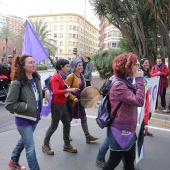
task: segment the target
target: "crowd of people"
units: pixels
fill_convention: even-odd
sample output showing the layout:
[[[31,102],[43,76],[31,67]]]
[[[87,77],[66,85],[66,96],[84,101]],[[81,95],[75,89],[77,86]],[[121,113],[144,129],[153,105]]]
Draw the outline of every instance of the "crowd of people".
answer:
[[[70,135],[71,128],[70,124],[73,118],[81,120],[81,124],[84,134],[86,144],[98,140],[98,137],[90,134],[85,108],[81,106],[79,99],[81,91],[88,86],[91,86],[93,65],[89,57],[83,58],[81,56],[73,60],[71,64],[65,59],[61,59],[57,61],[55,67],[57,71],[55,72],[50,81],[50,85],[51,89],[41,87],[40,77],[37,71],[35,62],[32,56],[24,54],[26,55],[15,56],[12,62],[10,75],[8,80],[12,81],[8,91],[8,95],[5,102],[5,108],[12,113],[14,113],[15,121],[20,137],[12,153],[11,158],[8,164],[9,169],[23,170],[27,169],[25,167],[20,165],[19,161],[21,153],[25,148],[26,157],[30,170],[40,170],[36,154],[33,134],[37,125],[41,118],[42,100],[44,98],[49,101],[50,95],[50,90],[52,91],[51,118],[51,123],[42,142],[42,151],[48,155],[54,155],[54,152],[50,144],[50,140],[53,134],[57,130],[60,119],[63,125],[63,150],[72,153],[77,153],[77,149],[73,147],[71,143],[72,139]],[[167,77],[169,73],[167,66],[163,64],[161,56],[156,59],[156,64],[149,72],[149,60],[145,57],[139,62],[138,57],[132,53],[124,53],[114,58],[112,68],[114,72],[114,77],[117,81],[112,86],[109,93],[109,99],[111,106],[111,111],[110,116],[112,116],[119,105],[120,105],[115,118],[106,129],[106,137],[99,149],[96,159],[96,165],[100,166],[103,170],[114,170],[122,159],[125,170],[135,170],[134,164],[135,156],[135,144],[137,140],[136,132],[137,122],[137,107],[141,107],[144,105],[145,97],[145,83],[144,79],[156,76],[160,76],[158,93],[161,97],[161,109],[165,112],[170,112],[170,103],[167,109],[165,97],[166,95],[166,89],[168,85]],[[147,116],[144,117],[145,135],[154,136],[147,130],[148,121],[151,116],[148,111]],[[109,160],[105,161],[105,155],[108,150],[110,150]],[[158,109],[158,97],[157,99],[156,109]],[[71,70],[69,75],[67,72]]]

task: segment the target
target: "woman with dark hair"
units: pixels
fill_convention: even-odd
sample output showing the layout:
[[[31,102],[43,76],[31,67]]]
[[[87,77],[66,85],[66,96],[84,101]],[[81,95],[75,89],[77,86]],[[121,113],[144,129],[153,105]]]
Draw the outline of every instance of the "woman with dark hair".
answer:
[[[81,119],[81,122],[82,128],[84,132],[86,139],[86,143],[89,143],[93,141],[95,141],[99,138],[94,137],[91,135],[90,134],[88,128],[86,113],[84,107],[82,107],[79,101],[80,94],[82,90],[86,87],[85,79],[82,73],[83,71],[83,63],[81,59],[77,58],[78,59],[73,60],[72,65],[73,69],[73,73],[67,76],[66,83],[72,88],[79,88],[80,90],[76,92],[70,93],[70,95],[69,95],[73,108],[71,112],[70,113],[70,118],[72,121],[72,118],[79,119]]]
[[[141,59],[140,63],[140,67],[144,73],[143,76],[146,78],[150,78],[149,67],[149,60],[146,58],[142,58],[144,59]]]
[[[142,60],[141,58],[140,64],[140,68],[143,70],[144,74],[143,73],[144,78],[150,78],[149,67],[149,60],[147,58],[143,58]],[[146,107],[145,110],[144,121],[145,131],[145,135],[148,136],[152,137],[154,135],[148,131],[148,126],[149,120],[151,116],[151,112],[150,112],[149,108]],[[148,102],[148,104],[145,106],[149,106],[149,102],[150,101],[147,101],[147,99],[148,97],[149,99],[149,95],[150,91],[148,90],[146,93],[146,102],[147,102]]]
[[[52,135],[56,130],[58,126],[60,120],[62,121],[63,125],[63,137],[64,143],[63,150],[66,151],[73,153],[77,153],[77,149],[73,148],[73,147],[70,143],[69,134],[70,136],[70,120],[69,113],[67,105],[67,98],[69,94],[69,92],[75,92],[79,90],[78,88],[69,88],[67,84],[65,83],[66,75],[68,71],[69,67],[69,61],[64,59],[61,59],[57,61],[56,65],[56,69],[58,70],[52,77],[50,81],[50,84],[52,92],[53,92],[51,110],[51,124],[47,131],[45,136],[43,145],[42,146],[42,150],[45,154],[50,155],[54,155],[54,151],[51,148],[49,143]]]
[[[16,170],[25,170],[25,168],[19,164],[19,160],[21,152],[25,149],[27,161],[29,166],[30,170],[40,170],[36,156],[35,149],[33,134],[38,123],[41,117],[41,111],[43,95],[39,74],[36,71],[36,67],[35,62],[32,56],[25,54],[21,56],[15,56],[15,57],[12,63],[12,72],[11,76],[12,82],[10,86],[6,101],[5,102],[5,108],[9,111],[15,115],[15,121],[16,125],[21,137],[12,153],[11,159],[8,164],[8,165],[11,170],[15,169]],[[50,93],[48,89],[45,90],[45,98],[48,100],[50,96]]]
[[[124,164],[125,170],[134,170],[135,150],[135,145],[137,137],[135,133],[137,124],[137,107],[141,107],[144,103],[144,99],[145,91],[143,79],[143,71],[139,70],[139,64],[137,58],[137,56],[131,53],[127,54],[122,54],[114,58],[113,67],[116,82],[112,86],[110,90],[109,97],[110,102],[111,106],[111,112],[110,116],[112,117],[114,115],[114,111],[117,110],[117,113],[114,120],[111,123],[107,130],[107,137],[109,141],[110,149],[110,155],[108,161],[104,166],[103,170],[111,170],[115,169],[124,156]],[[128,80],[130,77],[134,77],[136,82],[136,87]]]

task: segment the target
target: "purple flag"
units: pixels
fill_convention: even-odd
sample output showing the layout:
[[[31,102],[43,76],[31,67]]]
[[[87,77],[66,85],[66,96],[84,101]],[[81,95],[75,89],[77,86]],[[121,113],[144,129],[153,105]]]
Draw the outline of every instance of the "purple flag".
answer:
[[[33,57],[35,61],[35,63],[38,63],[42,61],[47,58],[48,58],[48,54],[43,46],[35,32],[32,27],[28,21],[27,19],[26,21],[26,26],[24,40],[22,54],[28,54],[32,56],[33,56]]]
[[[47,102],[47,99],[46,101],[44,97],[43,102],[43,103],[41,112],[42,116],[46,117],[50,114],[51,110],[51,103],[52,97],[52,93],[50,90],[50,98]]]

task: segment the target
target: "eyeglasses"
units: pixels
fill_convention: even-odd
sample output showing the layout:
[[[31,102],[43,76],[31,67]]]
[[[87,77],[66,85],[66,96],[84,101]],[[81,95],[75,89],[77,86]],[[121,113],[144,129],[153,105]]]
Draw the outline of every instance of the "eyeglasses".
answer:
[[[140,67],[140,64],[138,63],[135,64],[136,67]]]

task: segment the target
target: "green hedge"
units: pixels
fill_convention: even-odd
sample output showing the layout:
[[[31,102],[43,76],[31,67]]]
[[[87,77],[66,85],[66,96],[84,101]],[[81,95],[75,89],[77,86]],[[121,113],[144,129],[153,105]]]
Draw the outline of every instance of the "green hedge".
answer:
[[[114,57],[118,56],[118,55],[123,53],[121,52],[123,51],[119,50],[111,49],[113,50],[108,50],[97,53],[95,55],[91,56],[91,58],[94,62],[94,65],[97,70],[98,71],[101,78],[105,78],[105,79],[111,76],[112,75],[113,75],[112,65]]]
[[[43,65],[37,65],[37,70],[47,70],[47,66]]]

